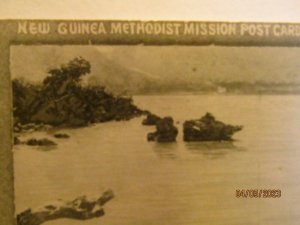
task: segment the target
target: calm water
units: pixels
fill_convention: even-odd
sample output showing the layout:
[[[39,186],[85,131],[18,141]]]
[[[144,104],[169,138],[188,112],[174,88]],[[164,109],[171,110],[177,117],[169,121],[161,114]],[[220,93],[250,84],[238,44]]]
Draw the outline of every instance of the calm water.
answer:
[[[106,213],[104,217],[87,221],[63,220],[52,221],[44,224],[55,225],[76,225],[80,224],[93,225],[103,224],[108,225],[253,225],[261,224],[284,225],[298,225],[300,220],[300,121],[300,98],[296,96],[214,96],[138,96],[133,99],[141,107],[163,116],[172,115],[180,131],[176,143],[166,144],[150,143],[146,142],[146,134],[155,127],[140,126],[142,118],[138,118],[124,122],[110,122],[89,127],[62,131],[70,134],[71,139],[57,140],[58,146],[50,151],[27,146],[18,146],[14,149],[16,212],[21,211],[28,207],[36,207],[59,198],[68,200],[84,194],[99,195],[106,189],[110,188],[114,190],[116,197],[105,206]],[[198,118],[208,111],[212,113],[221,121],[244,126],[244,130],[236,134],[234,143],[183,143],[182,138],[182,124],[185,119]],[[283,196],[279,199],[235,199],[235,189],[263,188],[281,189]],[[50,135],[42,132],[36,132],[30,136],[40,137]]]

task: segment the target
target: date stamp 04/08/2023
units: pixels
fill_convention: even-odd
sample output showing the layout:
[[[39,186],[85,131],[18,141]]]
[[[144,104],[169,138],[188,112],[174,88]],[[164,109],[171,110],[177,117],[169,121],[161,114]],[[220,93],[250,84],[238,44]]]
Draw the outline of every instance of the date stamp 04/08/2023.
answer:
[[[281,191],[280,189],[237,189],[235,194],[236,198],[279,198],[282,196]]]

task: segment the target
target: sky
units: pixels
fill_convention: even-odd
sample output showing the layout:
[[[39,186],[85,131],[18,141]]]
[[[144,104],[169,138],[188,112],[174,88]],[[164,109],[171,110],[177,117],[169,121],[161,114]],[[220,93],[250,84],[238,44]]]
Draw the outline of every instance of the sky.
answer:
[[[214,46],[104,46],[21,46],[11,46],[11,58],[10,62],[12,78],[23,77],[31,81],[40,81],[47,75],[47,71],[51,68],[56,67],[67,62],[75,57],[81,56],[91,62],[92,68],[92,74],[96,76],[107,76],[107,78],[115,76],[125,76],[132,74],[136,74],[135,80],[140,79],[142,77],[155,79],[159,78],[166,81],[179,80],[202,81],[244,81],[249,82],[262,81],[271,82],[275,81],[280,82],[300,82],[300,48],[296,47],[236,47]],[[128,73],[121,75],[122,71],[127,71]]]

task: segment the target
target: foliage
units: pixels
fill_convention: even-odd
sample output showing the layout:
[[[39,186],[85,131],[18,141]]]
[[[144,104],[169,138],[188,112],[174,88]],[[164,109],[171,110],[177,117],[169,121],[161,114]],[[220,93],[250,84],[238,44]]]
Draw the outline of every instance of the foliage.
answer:
[[[60,68],[54,68],[49,70],[48,72],[48,76],[44,79],[43,84],[44,84],[43,88],[43,92],[50,98],[54,97],[54,98],[64,94],[65,91],[71,90],[79,86],[79,82],[81,77],[89,73],[90,73],[91,67],[90,63],[84,59],[80,57],[78,57],[71,60],[68,64],[64,65],[63,66],[62,64]]]
[[[22,79],[15,79],[12,81],[13,99],[13,111],[15,119],[15,121],[22,122],[20,123],[25,123],[29,122],[29,117],[31,113],[31,107],[30,107],[32,103],[37,97],[40,91],[40,87],[38,85],[34,85],[27,82]]]
[[[81,77],[91,72],[91,66],[89,62],[81,57],[76,57],[68,63],[57,68],[50,69],[47,76],[43,81],[41,87],[26,83],[20,80],[14,80],[13,84],[15,116],[23,118],[19,122],[24,123],[32,122],[35,123],[44,123],[57,126],[83,126],[90,123],[101,122],[112,120],[126,120],[143,113],[132,103],[132,99],[119,96],[115,96],[106,92],[104,87],[98,86],[93,86],[83,87],[80,83]]]

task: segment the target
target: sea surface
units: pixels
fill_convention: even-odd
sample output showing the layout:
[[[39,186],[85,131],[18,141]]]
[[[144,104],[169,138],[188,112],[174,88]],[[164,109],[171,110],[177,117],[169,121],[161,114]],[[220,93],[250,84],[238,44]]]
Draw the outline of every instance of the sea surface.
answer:
[[[99,196],[107,189],[112,189],[116,197],[104,206],[106,214],[102,217],[85,221],[62,219],[45,223],[47,225],[200,225],[299,225],[300,218],[300,96],[267,96],[173,95],[171,96],[135,96],[134,101],[137,105],[161,116],[172,116],[179,131],[176,143],[155,143],[146,141],[147,133],[154,130],[154,126],[141,126],[142,117],[133,119],[129,121],[109,122],[76,129],[66,129],[58,131],[71,135],[69,139],[55,139],[58,145],[52,149],[20,145],[14,147],[15,201],[17,213],[29,207],[36,208],[57,199],[71,200],[80,195]],[[244,126],[243,130],[234,135],[235,142],[225,142],[187,143],[182,141],[182,125],[184,120],[199,118],[210,111],[217,119],[227,123]],[[282,194],[281,198],[235,198],[236,189],[280,189]],[[22,140],[31,137],[46,137],[54,139],[48,132],[33,132],[21,137]]]

